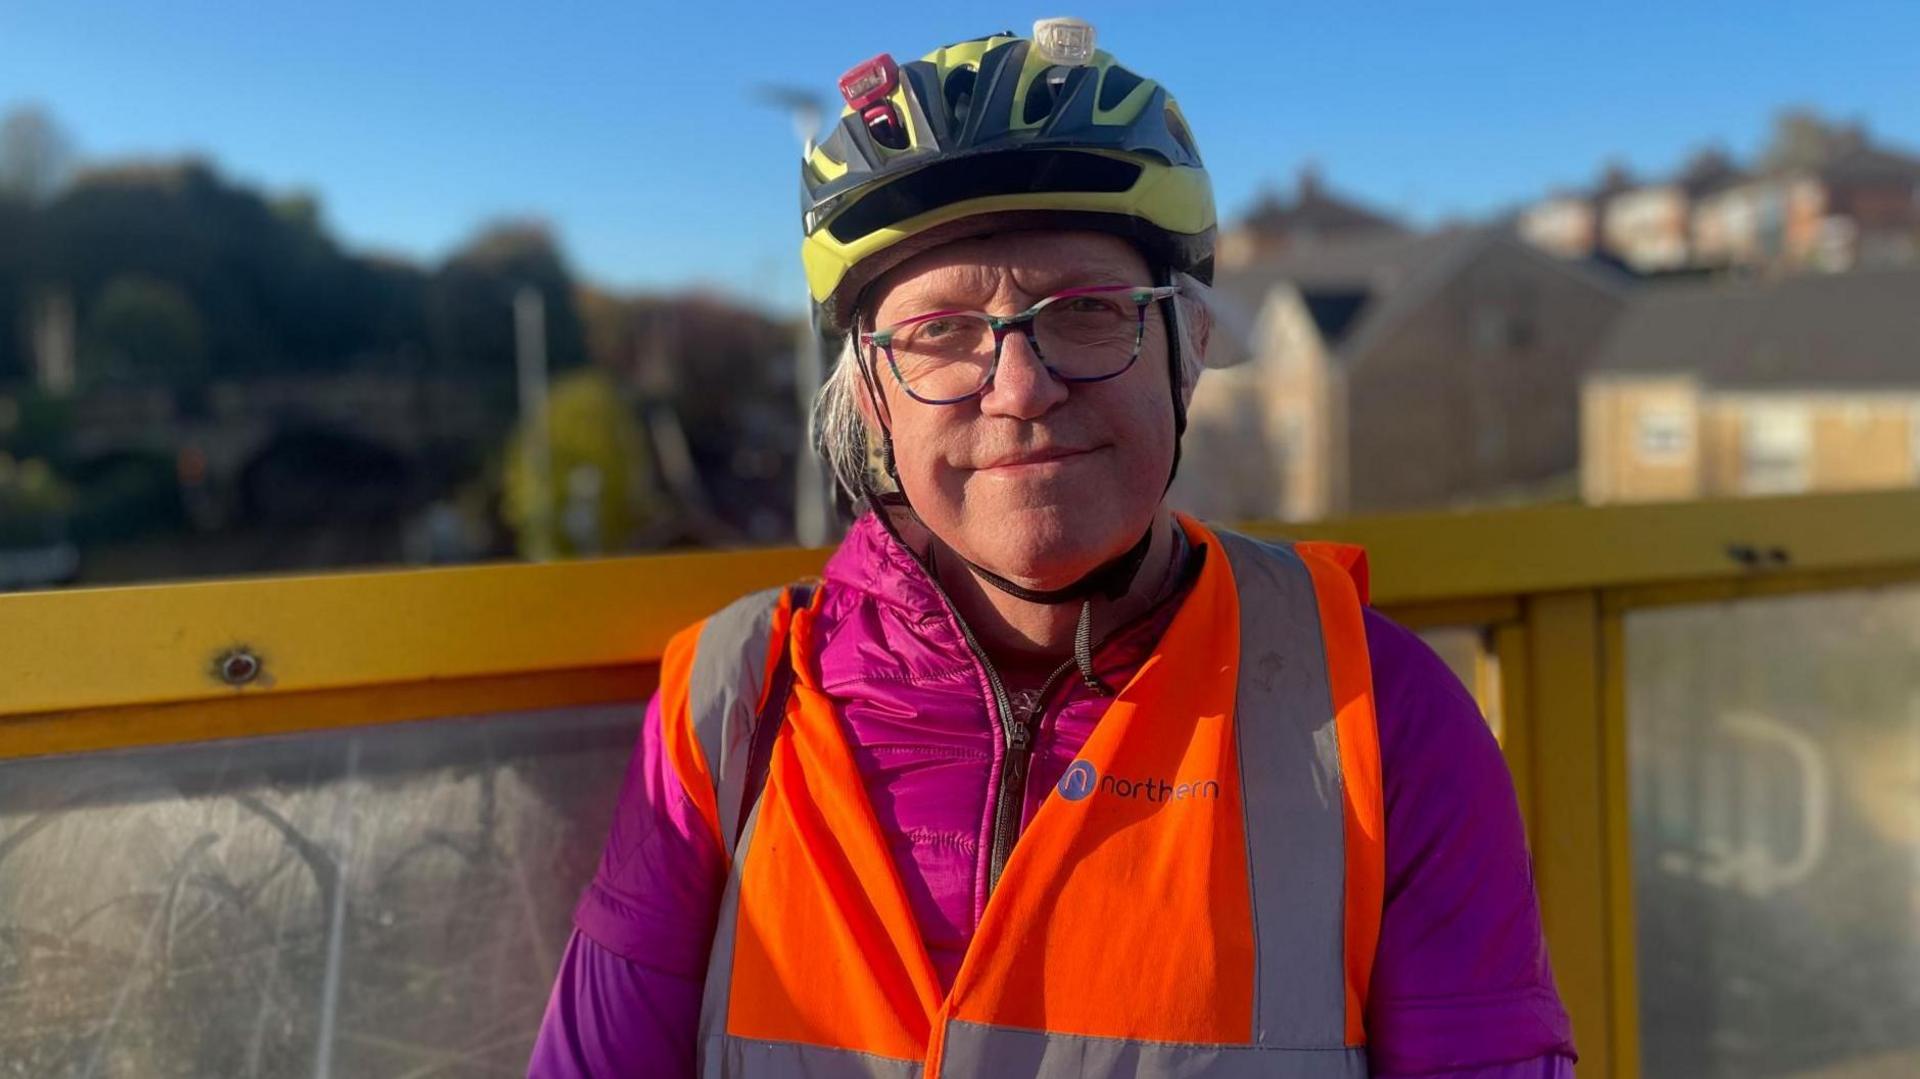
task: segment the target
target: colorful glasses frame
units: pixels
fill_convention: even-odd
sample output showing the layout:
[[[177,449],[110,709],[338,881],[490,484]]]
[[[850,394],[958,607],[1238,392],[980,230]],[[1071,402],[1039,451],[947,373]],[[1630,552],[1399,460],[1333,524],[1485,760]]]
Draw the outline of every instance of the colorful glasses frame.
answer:
[[[1023,312],[1003,317],[977,310],[953,309],[925,313],[859,336],[864,344],[882,351],[897,383],[912,399],[928,405],[954,405],[983,394],[994,381],[1008,335],[1019,329],[1036,357],[1054,378],[1069,384],[1093,383],[1109,380],[1125,373],[1139,358],[1144,338],[1146,311],[1151,304],[1178,295],[1179,285],[1161,286],[1091,286],[1069,289],[1047,296]],[[1125,294],[1137,305],[1136,337],[1128,361],[1112,372],[1090,376],[1066,375],[1047,360],[1034,330],[1034,318],[1052,303],[1083,296]],[[945,398],[926,397],[915,391],[902,374],[892,348],[894,336],[907,329],[937,319],[962,315],[983,320],[994,334],[994,356],[979,385],[967,393]]]

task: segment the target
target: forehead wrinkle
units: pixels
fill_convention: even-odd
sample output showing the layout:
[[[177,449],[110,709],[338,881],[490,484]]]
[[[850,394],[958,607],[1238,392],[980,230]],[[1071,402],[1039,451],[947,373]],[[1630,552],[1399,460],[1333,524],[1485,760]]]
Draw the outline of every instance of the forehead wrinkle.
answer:
[[[1010,313],[1070,288],[1106,285],[1150,285],[1144,260],[1132,248],[1117,241],[1088,250],[1083,243],[1072,261],[1042,257],[1037,264],[1023,260],[1017,254],[1005,261],[993,258],[990,249],[982,250],[975,239],[946,258],[909,275],[894,275],[893,281],[882,278],[885,291],[877,308],[886,308],[885,322],[941,309],[966,309]],[[987,255],[976,259],[959,257],[962,253]]]
[[[1103,261],[1094,264],[1063,268],[1016,268],[1011,275],[1019,293],[1031,303],[1068,289],[1108,285],[1137,285],[1145,283],[1121,268]]]
[[[910,310],[916,312],[945,308],[978,309],[986,307],[1000,289],[1004,268],[974,263],[951,263],[930,268],[895,282],[887,290],[879,306],[887,309],[890,316],[895,312]]]

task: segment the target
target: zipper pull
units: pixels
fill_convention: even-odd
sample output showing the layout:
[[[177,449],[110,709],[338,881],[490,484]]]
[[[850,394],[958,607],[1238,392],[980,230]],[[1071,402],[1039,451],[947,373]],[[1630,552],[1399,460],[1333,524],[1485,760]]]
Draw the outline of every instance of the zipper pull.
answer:
[[[1010,702],[1012,713],[1006,740],[1010,750],[1025,751],[1031,746],[1033,734],[1032,720],[1039,707],[1040,701],[1038,693],[1031,690],[1021,690],[1012,695]]]
[[[1016,721],[1009,732],[1008,737],[1008,748],[1013,751],[1023,753],[1030,748],[1032,740],[1032,732],[1028,724],[1022,721]]]

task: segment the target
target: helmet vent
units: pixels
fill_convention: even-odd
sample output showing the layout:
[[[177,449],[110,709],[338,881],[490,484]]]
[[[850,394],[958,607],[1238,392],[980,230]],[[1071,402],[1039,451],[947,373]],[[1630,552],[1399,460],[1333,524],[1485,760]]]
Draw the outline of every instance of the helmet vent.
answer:
[[[1165,109],[1165,119],[1170,135],[1181,148],[1197,159],[1198,153],[1189,130],[1182,117],[1172,106]]]
[[[969,111],[978,72],[972,67],[958,67],[949,72],[944,82],[943,91],[956,130],[964,124]]]
[[[1114,108],[1130,94],[1133,90],[1144,82],[1143,78],[1125,68],[1114,64],[1104,74],[1101,85],[1097,104],[1100,111],[1108,111]]]
[[[1054,101],[1054,93],[1048,78],[1049,73],[1055,69],[1048,68],[1041,71],[1029,84],[1023,112],[1023,120],[1027,125],[1036,124],[1045,119],[1052,112]]]
[[[999,196],[1059,192],[1094,194],[1116,193],[1130,190],[1143,171],[1138,163],[1086,152],[1018,150],[953,159],[919,169],[875,191],[848,207],[826,227],[837,243],[851,243],[880,229],[889,228],[920,214],[974,200]]]

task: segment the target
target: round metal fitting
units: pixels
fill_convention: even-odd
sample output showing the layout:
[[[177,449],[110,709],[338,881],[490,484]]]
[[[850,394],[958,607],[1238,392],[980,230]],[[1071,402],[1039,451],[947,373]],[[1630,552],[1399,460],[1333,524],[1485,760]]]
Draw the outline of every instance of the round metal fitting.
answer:
[[[263,665],[259,657],[247,647],[237,647],[220,656],[215,665],[216,672],[221,681],[232,686],[243,686],[259,678]]]

